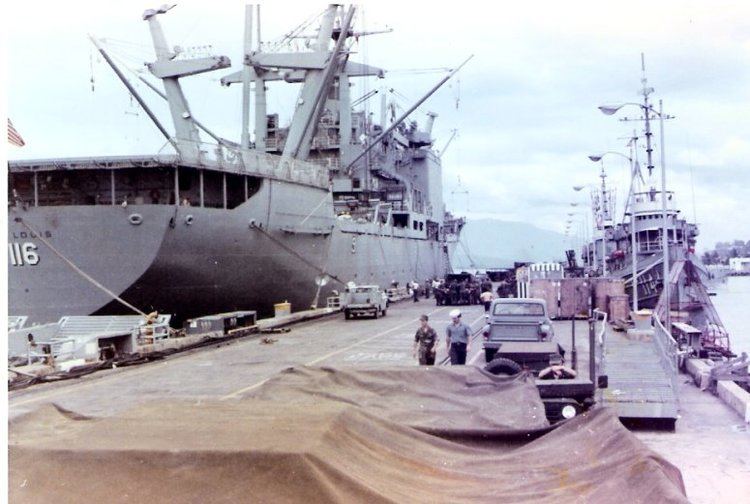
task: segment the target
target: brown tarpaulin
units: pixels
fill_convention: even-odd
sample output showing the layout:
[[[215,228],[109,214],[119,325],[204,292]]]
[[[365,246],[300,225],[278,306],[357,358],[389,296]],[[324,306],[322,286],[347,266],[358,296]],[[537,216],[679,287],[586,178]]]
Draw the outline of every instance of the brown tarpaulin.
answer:
[[[523,446],[512,449],[469,446],[430,435],[389,418],[381,411],[335,399],[320,398],[314,405],[304,400],[288,402],[253,397],[236,401],[211,401],[150,403],[111,417],[94,419],[81,417],[47,406],[10,424],[9,477],[11,502],[498,502],[686,502],[680,472],[630,434],[607,409],[579,417]],[[435,385],[429,381],[441,373],[420,375],[424,386]],[[370,383],[389,382],[373,370]]]
[[[526,374],[510,377],[494,375],[474,366],[438,367],[402,367],[368,368],[297,367],[286,369],[272,378],[249,397],[292,404],[313,406],[323,401],[330,401],[362,407],[369,413],[394,422],[445,437],[487,437],[532,435],[549,427],[543,404],[532,377]]]

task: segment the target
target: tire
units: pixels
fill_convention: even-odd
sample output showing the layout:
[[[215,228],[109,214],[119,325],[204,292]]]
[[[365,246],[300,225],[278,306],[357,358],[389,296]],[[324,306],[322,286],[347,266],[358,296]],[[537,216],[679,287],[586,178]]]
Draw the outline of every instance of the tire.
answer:
[[[507,375],[511,376],[520,373],[522,370],[521,366],[513,360],[501,357],[497,357],[487,364],[484,369],[489,372],[496,375]]]
[[[376,308],[374,311],[373,319],[374,317],[374,319],[378,319],[379,315],[379,310]]]
[[[496,349],[492,349],[486,348],[485,351],[485,358],[487,363],[489,363],[493,360],[495,355],[497,351]]]
[[[350,320],[351,318],[351,314],[349,310],[345,310],[344,312],[345,316],[345,320]]]
[[[387,313],[387,308],[384,308],[382,311],[382,316],[385,317]]]

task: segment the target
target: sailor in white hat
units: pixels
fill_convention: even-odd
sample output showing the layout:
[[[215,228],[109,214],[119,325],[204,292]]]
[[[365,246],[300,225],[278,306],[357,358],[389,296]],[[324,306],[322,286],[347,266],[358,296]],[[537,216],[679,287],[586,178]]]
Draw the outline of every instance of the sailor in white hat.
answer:
[[[451,365],[464,365],[466,361],[466,357],[470,347],[471,329],[468,324],[464,323],[461,318],[461,310],[455,309],[450,312],[451,322],[446,328],[446,339],[447,349],[450,357]]]

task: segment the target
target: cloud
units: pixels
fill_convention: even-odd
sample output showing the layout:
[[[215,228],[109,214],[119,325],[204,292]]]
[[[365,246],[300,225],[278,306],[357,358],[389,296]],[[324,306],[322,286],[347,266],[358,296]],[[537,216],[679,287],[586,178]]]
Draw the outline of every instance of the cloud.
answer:
[[[434,131],[440,149],[455,127],[460,132],[444,156],[445,199],[450,208],[473,215],[495,215],[511,220],[530,221],[545,229],[563,230],[569,203],[587,197],[572,190],[574,184],[599,184],[600,166],[590,162],[586,155],[609,150],[625,151],[626,138],[643,123],[624,123],[598,113],[597,105],[638,100],[641,74],[640,53],[645,51],[649,82],[675,119],[666,123],[666,151],[669,186],[676,191],[684,213],[692,218],[692,194],[695,190],[695,212],[702,227],[701,245],[734,238],[750,239],[750,221],[735,217],[745,213],[750,133],[750,4],[726,1],[638,2],[526,2],[507,5],[442,8],[422,3],[367,3],[358,13],[357,25],[370,30],[393,26],[394,33],[362,38],[351,58],[394,71],[383,81],[372,79],[354,81],[354,97],[379,86],[392,86],[409,99],[399,99],[405,107],[431,87],[442,74],[408,72],[413,69],[455,66],[470,54],[476,55],[457,78],[439,90],[413,117],[422,121],[427,110],[440,113]],[[134,68],[153,58],[147,26],[131,3],[44,2],[44,16],[22,4],[10,5],[8,79],[9,113],[29,145],[13,154],[28,157],[147,152],[160,149],[164,141],[85,39],[89,31],[105,37]],[[234,2],[199,3],[187,1],[163,17],[169,43],[187,46],[211,44],[215,53],[228,55],[239,69],[242,40],[242,6]],[[229,139],[239,136],[240,102],[239,88],[221,88],[216,81],[224,72],[184,80],[195,116]],[[276,1],[263,6],[263,40],[276,38],[324,6]],[[282,121],[290,119],[297,90],[273,85],[269,93],[269,109],[280,113]],[[605,158],[608,182],[617,186],[620,207],[627,190],[627,170],[621,158]],[[136,84],[168,125],[167,107],[143,86]],[[366,106],[378,116],[380,101],[373,98]],[[470,201],[454,193],[458,187],[469,190]],[[637,154],[645,167],[643,144]],[[91,93],[92,66],[95,90]]]

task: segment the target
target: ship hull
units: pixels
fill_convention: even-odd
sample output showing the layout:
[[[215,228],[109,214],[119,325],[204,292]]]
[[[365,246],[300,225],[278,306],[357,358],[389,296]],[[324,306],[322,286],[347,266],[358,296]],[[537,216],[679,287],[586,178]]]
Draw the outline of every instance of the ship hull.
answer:
[[[25,240],[34,244],[40,257],[38,264],[9,264],[9,314],[28,316],[30,324],[54,321],[65,315],[128,314],[134,311],[113,296],[144,312],[172,313],[178,323],[187,318],[226,311],[254,309],[265,315],[272,313],[274,303],[289,301],[295,309],[305,309],[317,301],[320,306],[335,289],[341,292],[347,282],[388,286],[395,281],[401,283],[443,276],[448,262],[443,242],[410,236],[406,230],[377,224],[335,220],[327,191],[267,180],[259,194],[232,210],[159,205],[39,207],[11,210],[9,241]],[[30,236],[24,223],[41,233],[45,240]],[[331,279],[322,287],[317,286],[324,273]],[[139,215],[139,224],[132,223],[133,215]]]

